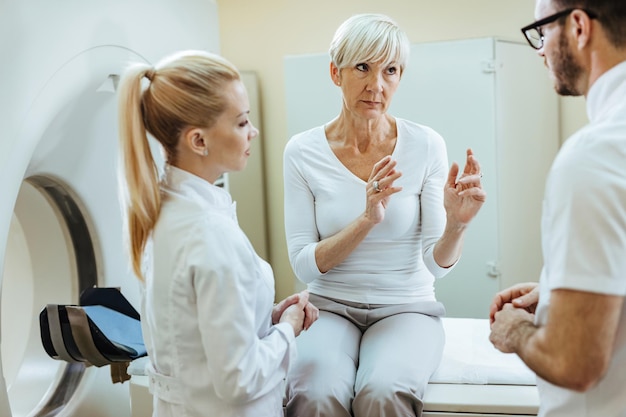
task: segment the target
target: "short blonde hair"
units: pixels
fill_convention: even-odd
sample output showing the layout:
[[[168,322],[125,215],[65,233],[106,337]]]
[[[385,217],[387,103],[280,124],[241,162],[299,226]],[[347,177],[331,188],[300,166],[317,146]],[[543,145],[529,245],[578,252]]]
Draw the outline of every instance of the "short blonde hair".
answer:
[[[351,17],[342,23],[336,31],[330,46],[329,52],[331,60],[337,68],[341,69],[367,62],[381,62],[384,66],[395,62],[402,73],[406,67],[410,53],[410,44],[407,36],[399,27],[396,22],[387,16],[380,14],[359,14]]]

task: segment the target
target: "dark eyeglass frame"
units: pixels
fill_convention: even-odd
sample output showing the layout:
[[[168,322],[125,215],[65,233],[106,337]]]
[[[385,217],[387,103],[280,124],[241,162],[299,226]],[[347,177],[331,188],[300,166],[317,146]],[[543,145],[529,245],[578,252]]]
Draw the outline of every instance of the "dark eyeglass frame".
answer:
[[[520,29],[521,30],[525,38],[531,47],[537,50],[539,50],[543,47],[544,41],[543,33],[541,27],[553,22],[572,13],[572,12],[576,10],[580,10],[584,12],[592,19],[597,19],[598,15],[594,12],[586,9],[576,8],[569,8],[551,15],[539,20],[532,23]],[[540,37],[540,43],[537,47],[532,41],[528,34],[528,32],[532,30],[536,30]]]

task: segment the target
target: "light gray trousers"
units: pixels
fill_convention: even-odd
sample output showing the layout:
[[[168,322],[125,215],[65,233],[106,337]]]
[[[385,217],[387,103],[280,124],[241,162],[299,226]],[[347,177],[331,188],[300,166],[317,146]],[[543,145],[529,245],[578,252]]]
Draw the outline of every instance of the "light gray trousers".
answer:
[[[310,301],[320,309],[320,317],[308,331],[304,332],[297,338],[298,358],[288,376],[286,417],[418,417],[422,415],[422,397],[430,377],[439,366],[445,341],[444,331],[439,317],[445,314],[444,306],[437,302],[426,302],[397,305],[371,305],[339,301],[311,294]]]

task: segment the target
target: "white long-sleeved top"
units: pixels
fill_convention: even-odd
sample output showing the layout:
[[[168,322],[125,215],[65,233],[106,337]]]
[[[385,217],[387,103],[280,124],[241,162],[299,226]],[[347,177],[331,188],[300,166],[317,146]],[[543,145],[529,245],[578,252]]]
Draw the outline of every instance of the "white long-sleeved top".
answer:
[[[448,171],[447,151],[443,138],[431,128],[397,118],[397,144],[391,156],[397,161],[397,170],[403,174],[393,185],[404,187],[402,191],[391,196],[383,221],[372,229],[368,235],[346,259],[325,274],[319,271],[315,258],[315,249],[319,241],[334,235],[352,222],[366,209],[366,183],[347,169],[331,150],[323,125],[296,135],[287,143],[284,153],[284,204],[286,233],[290,262],[297,277],[307,284],[311,293],[353,302],[380,304],[396,304],[420,301],[435,301],[433,280],[444,275],[452,268],[442,268],[434,261],[433,250],[445,227],[446,218],[443,203],[443,191]]]
[[[169,166],[161,188],[163,197],[161,212],[153,234],[152,271],[147,277],[142,307],[142,325],[150,362],[151,388],[155,395],[155,417],[204,417],[209,416],[232,417],[282,417],[283,380],[295,358],[295,339],[292,327],[286,323],[271,325],[271,313],[274,297],[274,282],[271,267],[258,256],[237,222],[234,204],[226,191],[183,170]]]
[[[542,247],[545,263],[540,280],[540,299],[535,320],[542,325],[547,322],[551,290],[556,289],[567,289],[626,297],[626,62],[622,62],[598,78],[589,91],[587,98],[587,112],[591,122],[564,143],[551,168],[546,185],[542,219]],[[622,310],[610,365],[603,379],[589,391],[582,393],[558,387],[540,378],[537,383],[541,400],[540,417],[626,417],[626,302]]]

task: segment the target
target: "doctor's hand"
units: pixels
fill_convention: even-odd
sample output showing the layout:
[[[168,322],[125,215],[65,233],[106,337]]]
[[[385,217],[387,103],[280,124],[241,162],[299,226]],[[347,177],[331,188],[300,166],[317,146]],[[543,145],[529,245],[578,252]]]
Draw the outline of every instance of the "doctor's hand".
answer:
[[[308,292],[306,290],[291,296],[281,302],[277,306],[284,302],[285,307],[278,321],[279,323],[288,322],[293,328],[295,336],[297,336],[305,329],[306,317],[306,307],[310,304],[308,300],[309,296]],[[310,313],[314,315],[314,312]],[[310,326],[312,322],[308,324]],[[294,303],[292,302],[298,300]]]
[[[510,303],[514,307],[523,309],[534,315],[539,298],[539,287],[537,283],[531,282],[517,284],[496,294],[490,307],[490,323],[493,324],[496,313],[500,311],[505,305]]]
[[[319,309],[312,304],[311,302],[307,302],[304,308],[305,317],[303,325],[303,330],[308,330],[311,326],[319,317]]]
[[[502,309],[495,313],[494,318],[491,324],[491,332],[489,339],[494,346],[503,353],[516,353],[519,347],[525,343],[528,335],[536,330],[534,323],[534,315],[523,309],[514,307],[511,303],[506,303]]]
[[[273,306],[272,313],[272,324],[277,324],[284,312],[290,305],[297,304],[300,298],[300,293],[295,293],[284,299],[278,303]]]
[[[475,216],[486,200],[486,193],[482,187],[481,180],[482,175],[480,165],[474,156],[472,150],[468,148],[466,162],[462,175],[457,179],[459,172],[459,166],[455,162],[451,166],[446,184],[444,188],[444,204],[449,224],[461,226],[467,225]]]
[[[301,292],[293,294],[275,305],[274,306],[272,312],[272,324],[277,324],[286,309],[291,305],[296,304],[300,301],[300,297],[306,294],[307,300],[308,300],[308,291],[305,290]],[[319,318],[319,310],[311,303],[307,301],[307,302],[304,308],[305,317],[303,326],[304,330],[308,330],[313,323]]]

